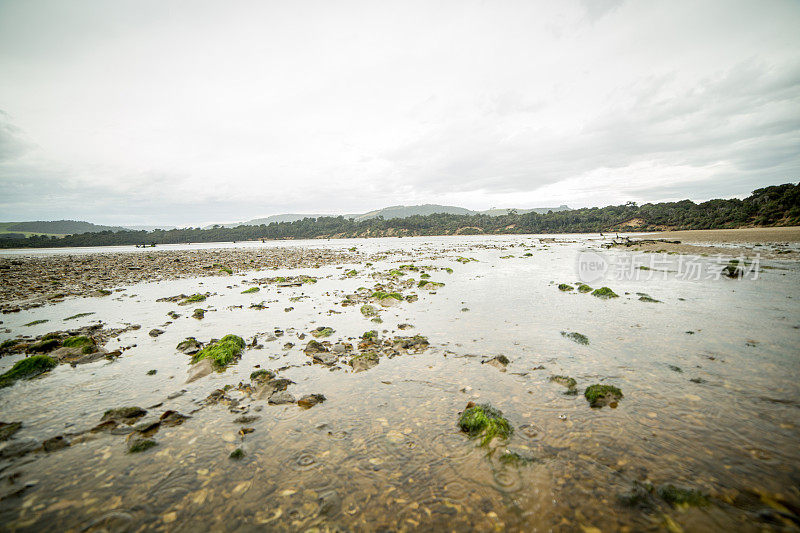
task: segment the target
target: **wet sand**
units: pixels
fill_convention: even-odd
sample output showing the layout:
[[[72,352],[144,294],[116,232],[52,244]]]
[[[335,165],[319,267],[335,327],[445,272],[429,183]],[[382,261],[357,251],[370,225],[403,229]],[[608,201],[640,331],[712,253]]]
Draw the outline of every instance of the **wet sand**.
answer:
[[[800,227],[774,227],[704,230],[669,231],[657,233],[653,236],[660,239],[679,240],[690,243],[800,243]]]

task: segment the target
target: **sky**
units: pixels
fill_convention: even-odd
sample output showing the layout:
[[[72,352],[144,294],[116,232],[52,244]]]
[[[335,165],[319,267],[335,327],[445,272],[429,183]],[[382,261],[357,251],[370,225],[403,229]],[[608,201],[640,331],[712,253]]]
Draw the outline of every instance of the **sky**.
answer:
[[[792,0],[549,1],[320,1],[80,0],[76,1],[0,0],[0,220],[78,219],[98,223],[195,225],[246,220],[277,213],[358,213],[392,205],[435,203],[483,210],[494,207],[600,206],[621,203],[744,197],[758,187],[800,181],[800,2]]]

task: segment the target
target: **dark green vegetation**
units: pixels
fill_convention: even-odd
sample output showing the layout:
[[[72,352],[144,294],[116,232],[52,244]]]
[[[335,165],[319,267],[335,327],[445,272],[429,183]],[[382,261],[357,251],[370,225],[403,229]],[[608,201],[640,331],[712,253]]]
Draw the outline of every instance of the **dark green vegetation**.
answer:
[[[37,320],[24,324],[24,326],[28,327],[44,323],[45,323],[49,321],[46,319],[39,319],[41,320]]]
[[[377,291],[372,294],[372,297],[379,300],[383,300],[389,298],[393,298],[397,300],[402,301],[403,299],[402,295],[396,292],[388,293],[381,291]]]
[[[573,332],[561,331],[562,336],[582,345],[589,345],[589,341],[588,337],[582,334],[577,332]]]
[[[271,371],[264,369],[260,369],[255,371],[250,374],[250,381],[266,381],[271,379],[275,377],[275,373]]]
[[[14,364],[12,368],[0,376],[0,388],[9,386],[19,379],[26,379],[31,378],[48,371],[58,365],[57,362],[45,355],[36,355],[21,360]]]
[[[95,345],[95,341],[90,337],[81,335],[79,336],[75,336],[69,337],[65,339],[62,344],[64,347],[83,348],[89,347]]]
[[[205,301],[207,297],[203,294],[196,293],[196,294],[191,295],[186,298],[182,301],[179,303],[182,305],[192,303]]]
[[[623,397],[621,390],[615,386],[609,385],[594,384],[586,388],[584,394],[585,398],[589,402],[591,407],[602,407],[606,405],[610,405],[613,407],[616,402]]]
[[[542,214],[534,212],[519,214],[515,212],[500,216],[491,216],[486,214],[466,215],[440,213],[402,218],[385,219],[381,217],[363,220],[350,219],[343,216],[308,218],[291,222],[280,222],[254,226],[246,225],[229,228],[217,226],[205,230],[198,228],[146,231],[108,231],[74,234],[62,238],[43,236],[0,239],[0,248],[91,246],[235,241],[265,239],[300,239],[326,237],[380,236],[390,232],[403,235],[448,235],[470,227],[473,232],[491,234],[572,233],[609,231],[622,228],[625,223],[640,221],[636,226],[626,225],[623,229],[636,230],[733,228],[747,226],[800,225],[800,184],[789,183],[759,189],[746,199],[712,200],[698,204],[688,200],[676,202],[637,205],[632,202],[622,205],[553,212]]]
[[[215,367],[219,368],[223,368],[230,364],[241,354],[245,347],[245,342],[241,337],[230,334],[225,336],[220,340],[205,347],[193,356],[192,363],[195,363],[203,359],[211,359]]]
[[[574,290],[574,286],[573,288],[571,285],[563,283],[562,283],[558,285],[558,289],[561,291],[570,291]]]
[[[578,287],[578,292],[583,293],[587,293],[593,291],[592,287],[589,286],[585,284],[580,284]]]
[[[461,415],[459,421],[459,426],[462,431],[468,433],[471,438],[482,436],[481,445],[487,445],[495,436],[506,440],[513,432],[513,428],[507,420],[503,417],[502,412],[487,404],[469,406]]]

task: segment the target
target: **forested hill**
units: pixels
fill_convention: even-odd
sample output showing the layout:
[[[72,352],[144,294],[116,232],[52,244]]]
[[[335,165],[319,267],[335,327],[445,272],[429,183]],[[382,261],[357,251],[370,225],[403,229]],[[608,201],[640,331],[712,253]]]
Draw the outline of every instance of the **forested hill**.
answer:
[[[519,214],[513,212],[503,216],[444,214],[421,215],[387,220],[380,218],[358,221],[341,217],[323,217],[253,226],[198,228],[146,231],[108,231],[70,235],[62,238],[35,236],[0,241],[0,248],[56,247],[234,241],[265,239],[289,239],[470,234],[574,233],[608,231],[640,231],[674,229],[708,229],[758,226],[800,225],[800,184],[790,183],[756,190],[747,199],[713,200],[697,204],[689,200],[677,202],[637,205],[633,203],[601,208],[587,208],[541,214],[534,212]]]
[[[121,227],[97,225],[88,222],[71,220],[60,220],[58,221],[36,221],[3,223],[3,227],[4,231],[13,232],[28,232],[54,234],[70,234],[94,232],[107,231],[120,231],[126,229]]]

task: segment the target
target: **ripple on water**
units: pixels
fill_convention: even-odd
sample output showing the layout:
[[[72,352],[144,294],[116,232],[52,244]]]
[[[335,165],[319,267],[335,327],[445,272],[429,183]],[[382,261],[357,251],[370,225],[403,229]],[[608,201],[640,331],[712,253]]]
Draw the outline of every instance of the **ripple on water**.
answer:
[[[449,433],[437,433],[429,442],[429,447],[434,455],[456,461],[460,461],[477,452],[475,442],[469,439],[465,434],[461,433],[447,432]]]
[[[310,470],[321,465],[312,451],[306,449],[296,453],[292,457],[290,463],[291,468],[295,470],[302,471]]]

